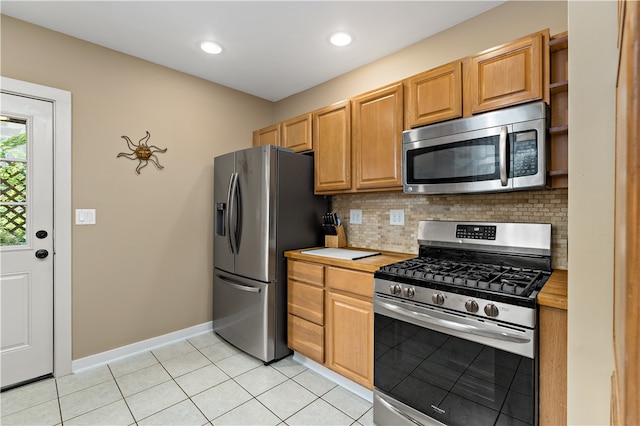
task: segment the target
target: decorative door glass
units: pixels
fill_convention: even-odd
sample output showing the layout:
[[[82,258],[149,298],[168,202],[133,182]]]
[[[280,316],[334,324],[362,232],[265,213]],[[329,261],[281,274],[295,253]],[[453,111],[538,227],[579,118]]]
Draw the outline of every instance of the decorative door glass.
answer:
[[[2,116],[0,120],[0,246],[18,246],[27,244],[27,232],[28,192],[27,178],[28,174],[27,135],[27,124],[26,120]]]

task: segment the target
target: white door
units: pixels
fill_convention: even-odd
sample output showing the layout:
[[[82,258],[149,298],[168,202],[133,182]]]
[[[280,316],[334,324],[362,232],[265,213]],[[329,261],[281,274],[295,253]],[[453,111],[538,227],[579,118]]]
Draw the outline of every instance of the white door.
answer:
[[[53,106],[51,102],[3,93],[1,97],[0,142],[0,214],[1,354],[1,386],[4,387],[53,373],[53,147]]]

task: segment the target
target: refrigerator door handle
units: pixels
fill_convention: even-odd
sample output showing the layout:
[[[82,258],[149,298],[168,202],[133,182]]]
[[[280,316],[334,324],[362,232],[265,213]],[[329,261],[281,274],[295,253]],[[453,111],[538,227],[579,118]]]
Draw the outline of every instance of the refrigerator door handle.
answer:
[[[249,286],[236,282],[232,279],[223,276],[219,274],[215,275],[226,284],[230,286],[239,290],[249,292],[256,293],[260,293],[262,289],[258,288]]]
[[[237,215],[237,211],[234,198],[236,193],[238,174],[235,172],[231,174],[229,183],[228,187],[227,198],[227,205],[228,207],[226,215],[226,221],[227,237],[229,248],[232,254],[236,254],[235,239],[235,228],[232,228],[231,225],[232,218]],[[236,220],[236,227],[237,225],[237,218]]]

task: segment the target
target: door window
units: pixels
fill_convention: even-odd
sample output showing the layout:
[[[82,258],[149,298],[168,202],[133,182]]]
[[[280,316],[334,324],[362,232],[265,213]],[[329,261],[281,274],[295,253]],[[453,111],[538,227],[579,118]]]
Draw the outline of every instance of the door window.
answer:
[[[407,152],[407,176],[410,184],[430,184],[468,182],[498,179],[500,166],[499,159],[499,134],[476,139],[429,147],[415,149]]]
[[[28,172],[27,149],[27,121],[8,117],[0,117],[0,246],[18,246],[27,244],[27,215],[28,207],[27,182]]]

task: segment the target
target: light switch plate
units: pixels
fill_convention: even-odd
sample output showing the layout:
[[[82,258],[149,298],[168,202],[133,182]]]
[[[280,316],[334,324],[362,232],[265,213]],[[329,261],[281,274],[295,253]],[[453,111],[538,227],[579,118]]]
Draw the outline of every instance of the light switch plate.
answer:
[[[350,221],[349,219],[350,224],[361,224],[362,222],[362,210],[358,209],[351,209],[350,212]]]
[[[76,209],[75,211],[76,215],[75,225],[92,225],[96,224],[96,209]]]
[[[390,212],[390,225],[404,225],[404,210],[402,209],[391,209]]]

